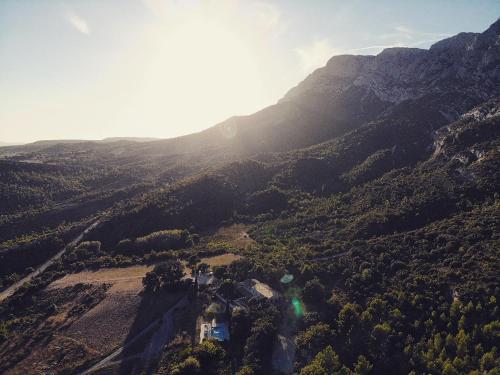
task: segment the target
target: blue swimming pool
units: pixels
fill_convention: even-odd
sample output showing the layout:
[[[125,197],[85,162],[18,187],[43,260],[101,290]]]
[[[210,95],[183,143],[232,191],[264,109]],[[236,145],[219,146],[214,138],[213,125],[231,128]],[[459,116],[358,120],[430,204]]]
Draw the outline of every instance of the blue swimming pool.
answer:
[[[214,327],[213,326],[211,334],[212,336],[213,337],[219,341],[223,341],[228,340],[229,336],[229,334],[226,326],[224,325],[218,325]]]

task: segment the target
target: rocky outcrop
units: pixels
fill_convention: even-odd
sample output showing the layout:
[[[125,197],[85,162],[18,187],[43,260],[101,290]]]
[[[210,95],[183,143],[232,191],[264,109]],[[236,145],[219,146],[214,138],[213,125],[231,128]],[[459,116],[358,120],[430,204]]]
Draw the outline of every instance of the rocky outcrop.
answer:
[[[324,103],[332,104],[357,91],[361,112],[365,102],[380,102],[381,114],[385,115],[387,110],[405,101],[418,100],[425,97],[431,97],[438,102],[442,96],[447,95],[440,112],[447,121],[455,120],[473,106],[500,94],[500,19],[482,33],[462,33],[434,44],[429,50],[413,48],[392,48],[386,49],[376,56],[357,56],[345,55],[332,57],[326,66],[315,71],[301,83],[287,93],[282,102],[306,103],[309,108],[318,111],[326,111],[330,116],[329,109]],[[456,99],[449,95],[456,94]]]
[[[482,149],[480,145],[485,142],[500,137],[500,97],[496,97],[484,103],[463,114],[459,120],[451,124],[442,127],[434,133],[434,158],[443,158],[447,160],[456,160],[462,164],[467,165],[474,161],[480,160],[485,157],[488,150]]]

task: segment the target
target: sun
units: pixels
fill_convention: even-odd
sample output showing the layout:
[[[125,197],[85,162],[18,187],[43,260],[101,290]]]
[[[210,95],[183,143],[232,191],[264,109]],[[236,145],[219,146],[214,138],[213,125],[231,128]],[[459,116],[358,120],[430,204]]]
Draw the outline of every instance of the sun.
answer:
[[[239,36],[235,29],[215,18],[199,13],[192,16],[173,27],[169,24],[156,26],[145,33],[140,43],[133,51],[130,60],[123,63],[133,65],[126,68],[128,72],[133,71],[135,76],[128,78],[130,82],[135,82],[133,99],[123,106],[128,121],[135,116],[137,122],[143,122],[158,127],[153,131],[159,134],[168,127],[168,134],[184,134],[200,130],[224,120],[233,114],[246,114],[255,110],[252,105],[264,92],[255,51],[249,43]]]

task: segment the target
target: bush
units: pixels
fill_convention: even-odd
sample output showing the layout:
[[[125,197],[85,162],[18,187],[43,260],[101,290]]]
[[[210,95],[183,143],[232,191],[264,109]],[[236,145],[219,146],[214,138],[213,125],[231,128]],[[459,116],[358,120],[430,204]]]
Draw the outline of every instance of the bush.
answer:
[[[156,250],[154,251],[165,250],[173,250],[191,246],[193,242],[188,231],[186,230],[174,229],[176,230],[164,230],[150,233],[150,234],[134,239],[124,239],[118,242],[116,246],[116,251],[123,254],[130,255],[134,254],[139,255]]]
[[[320,282],[318,278],[314,278],[306,283],[303,292],[303,298],[305,302],[312,304],[318,304],[323,302],[325,297],[325,289],[324,285]]]
[[[169,261],[161,263],[155,266],[153,270],[147,273],[143,279],[143,284],[145,288],[146,292],[153,293],[163,290],[174,290],[182,285],[183,267],[181,263],[177,260],[169,260]]]

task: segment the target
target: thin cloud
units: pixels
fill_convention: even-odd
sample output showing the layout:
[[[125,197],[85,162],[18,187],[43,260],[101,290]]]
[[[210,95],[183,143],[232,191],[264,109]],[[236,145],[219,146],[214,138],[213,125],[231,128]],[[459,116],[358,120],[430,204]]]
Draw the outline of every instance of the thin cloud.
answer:
[[[425,44],[431,44],[451,35],[452,34],[437,33],[416,32],[402,26],[395,28],[400,32],[399,36],[405,35],[402,39],[393,43],[372,45],[349,49],[341,49],[334,47],[328,38],[316,38],[310,45],[295,49],[303,70],[307,73],[325,65],[332,56],[344,54],[353,54],[367,52],[370,54],[377,54],[387,48],[402,47],[418,47]],[[413,41],[416,37],[427,37],[431,37],[428,39],[421,39]]]
[[[334,55],[341,53],[341,51],[332,46],[331,42],[326,38],[316,38],[310,45],[303,47],[294,49],[297,54],[302,68],[306,72],[310,72],[313,70],[325,65],[329,58],[330,58]]]
[[[69,9],[66,9],[66,19],[71,26],[79,32],[86,35],[90,35],[90,29],[87,22],[73,11]]]
[[[399,42],[394,44],[380,45],[374,45],[356,48],[347,50],[346,52],[358,52],[370,50],[376,50],[380,51],[387,48],[399,47],[403,47],[403,43]]]
[[[274,37],[280,35],[286,31],[288,27],[287,23],[283,19],[281,11],[278,6],[269,2],[260,1],[248,2],[242,3],[247,6],[251,15],[253,19],[257,21],[260,29],[267,33],[271,33]]]
[[[416,43],[416,41],[424,39],[433,41],[452,36],[448,33],[442,33],[428,32],[415,30],[409,27],[402,25],[398,25],[393,28],[391,32],[383,34],[381,34],[378,38],[382,40],[395,40],[399,41],[404,40],[408,43],[412,45]],[[424,41],[418,44],[426,43]]]

